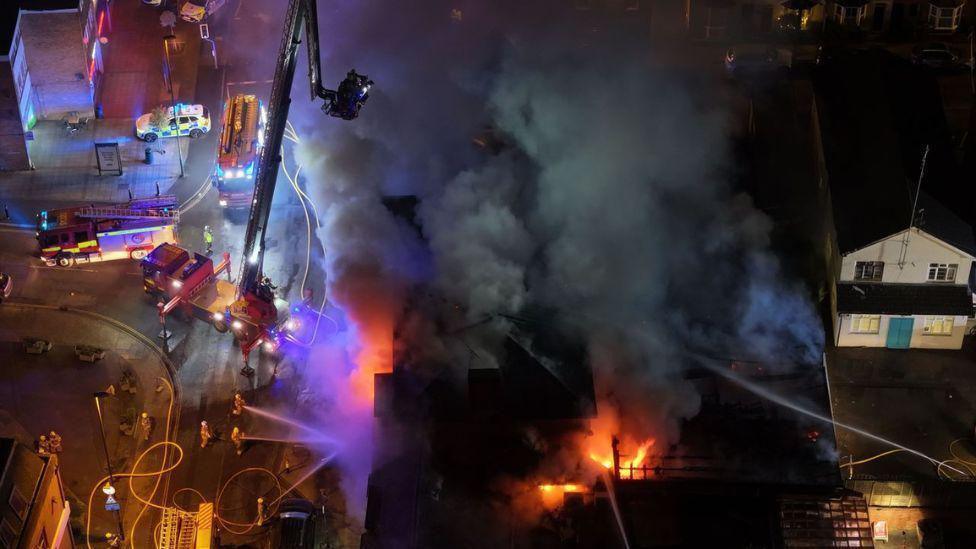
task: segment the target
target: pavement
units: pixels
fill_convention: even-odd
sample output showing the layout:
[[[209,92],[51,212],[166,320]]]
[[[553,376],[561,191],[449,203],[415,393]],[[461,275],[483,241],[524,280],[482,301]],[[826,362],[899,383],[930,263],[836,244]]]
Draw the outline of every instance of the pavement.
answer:
[[[967,341],[961,351],[926,350],[914,349],[907,351],[878,348],[835,348],[828,350],[827,361],[833,411],[835,420],[857,426],[877,435],[919,451],[937,460],[950,459],[949,446],[954,440],[962,438],[965,446],[970,444],[976,415],[976,372],[972,368],[976,355],[973,341]],[[855,475],[928,479],[938,478],[935,466],[924,459],[904,451],[855,467]],[[855,460],[867,458],[890,449],[890,446],[838,428],[838,447],[842,456],[853,455]]]
[[[4,404],[0,414],[0,436],[11,436],[31,448],[38,435],[54,430],[62,435],[64,451],[61,456],[62,476],[72,508],[73,532],[84,534],[84,514],[94,481],[105,473],[105,459],[92,394],[114,384],[117,396],[102,399],[105,436],[115,473],[131,470],[135,456],[151,443],[161,440],[169,399],[169,390],[155,391],[158,377],[169,378],[168,370],[149,344],[113,323],[70,311],[6,303],[0,309],[0,353],[4,358],[3,382],[0,387]],[[122,417],[136,418],[144,410],[156,419],[158,428],[148,443],[140,438],[138,428],[127,435],[118,428]],[[104,496],[97,491],[92,509],[92,532],[100,536],[117,530],[114,517],[102,508]],[[117,482],[118,496],[124,511],[127,529],[141,508],[121,481]],[[105,358],[94,363],[81,362],[74,354],[75,344],[93,345],[107,350]],[[20,340],[25,337],[40,337],[52,342],[53,350],[41,355],[27,355]],[[121,390],[120,382],[124,371],[130,372],[136,380],[133,393]]]

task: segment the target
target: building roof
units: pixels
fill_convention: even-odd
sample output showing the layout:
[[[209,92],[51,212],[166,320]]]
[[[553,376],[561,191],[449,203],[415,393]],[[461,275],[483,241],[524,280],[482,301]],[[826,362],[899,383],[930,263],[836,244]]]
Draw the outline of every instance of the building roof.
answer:
[[[0,3],[0,56],[8,55],[16,26],[18,17],[18,12],[22,9],[26,11],[42,11],[68,9],[78,9],[81,3],[77,0],[5,0]]]
[[[883,314],[900,315],[951,315],[970,316],[973,311],[972,297],[969,288],[965,285],[930,283],[917,284],[860,282],[838,282],[837,287],[837,308],[839,313]]]
[[[911,222],[915,194],[924,151],[929,149],[918,207],[925,210],[924,231],[976,256],[976,244],[971,226],[961,216],[969,217],[968,204],[952,195],[952,189],[958,189],[963,181],[953,155],[937,83],[927,72],[890,52],[874,49],[841,52],[816,70],[814,77],[819,125],[839,251],[846,254],[905,230]],[[942,204],[950,204],[957,212]],[[916,210],[915,221],[921,219]]]

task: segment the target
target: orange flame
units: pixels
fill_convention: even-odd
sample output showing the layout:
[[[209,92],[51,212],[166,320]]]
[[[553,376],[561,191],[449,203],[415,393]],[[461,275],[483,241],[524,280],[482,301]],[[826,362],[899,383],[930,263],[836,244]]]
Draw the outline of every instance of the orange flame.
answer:
[[[649,450],[656,440],[652,439],[647,439],[638,445],[637,451],[632,458],[620,460],[618,474],[621,479],[644,478],[650,474],[641,467],[648,455]],[[604,468],[609,470],[613,467],[612,458],[612,453],[602,455],[595,451],[589,451],[589,458]]]
[[[538,487],[541,493],[543,505],[548,509],[553,509],[559,507],[563,504],[565,494],[570,493],[587,493],[589,490],[585,485],[573,483],[565,484],[540,484]]]

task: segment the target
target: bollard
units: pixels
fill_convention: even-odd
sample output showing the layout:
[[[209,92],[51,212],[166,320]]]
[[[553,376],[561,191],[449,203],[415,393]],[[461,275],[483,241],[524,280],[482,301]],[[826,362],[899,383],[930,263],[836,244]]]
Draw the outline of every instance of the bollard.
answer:
[[[145,158],[144,160],[145,164],[150,165],[153,163],[153,152],[151,148],[152,147],[146,147],[145,150]]]

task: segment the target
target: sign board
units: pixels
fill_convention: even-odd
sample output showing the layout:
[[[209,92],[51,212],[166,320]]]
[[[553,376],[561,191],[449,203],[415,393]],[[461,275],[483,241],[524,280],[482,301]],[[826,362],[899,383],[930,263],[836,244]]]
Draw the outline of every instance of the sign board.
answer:
[[[200,35],[201,39],[205,39],[203,40],[209,39],[210,35],[209,34],[209,28],[208,24],[202,22],[199,26]]]
[[[112,495],[108,495],[106,500],[105,507],[106,511],[120,511],[120,506],[116,499]]]
[[[887,522],[883,520],[874,522],[872,526],[873,534],[873,540],[887,543],[889,540]]]
[[[98,164],[99,175],[111,174],[121,176],[123,173],[120,151],[117,142],[109,143],[95,143],[96,152],[96,156]]]

